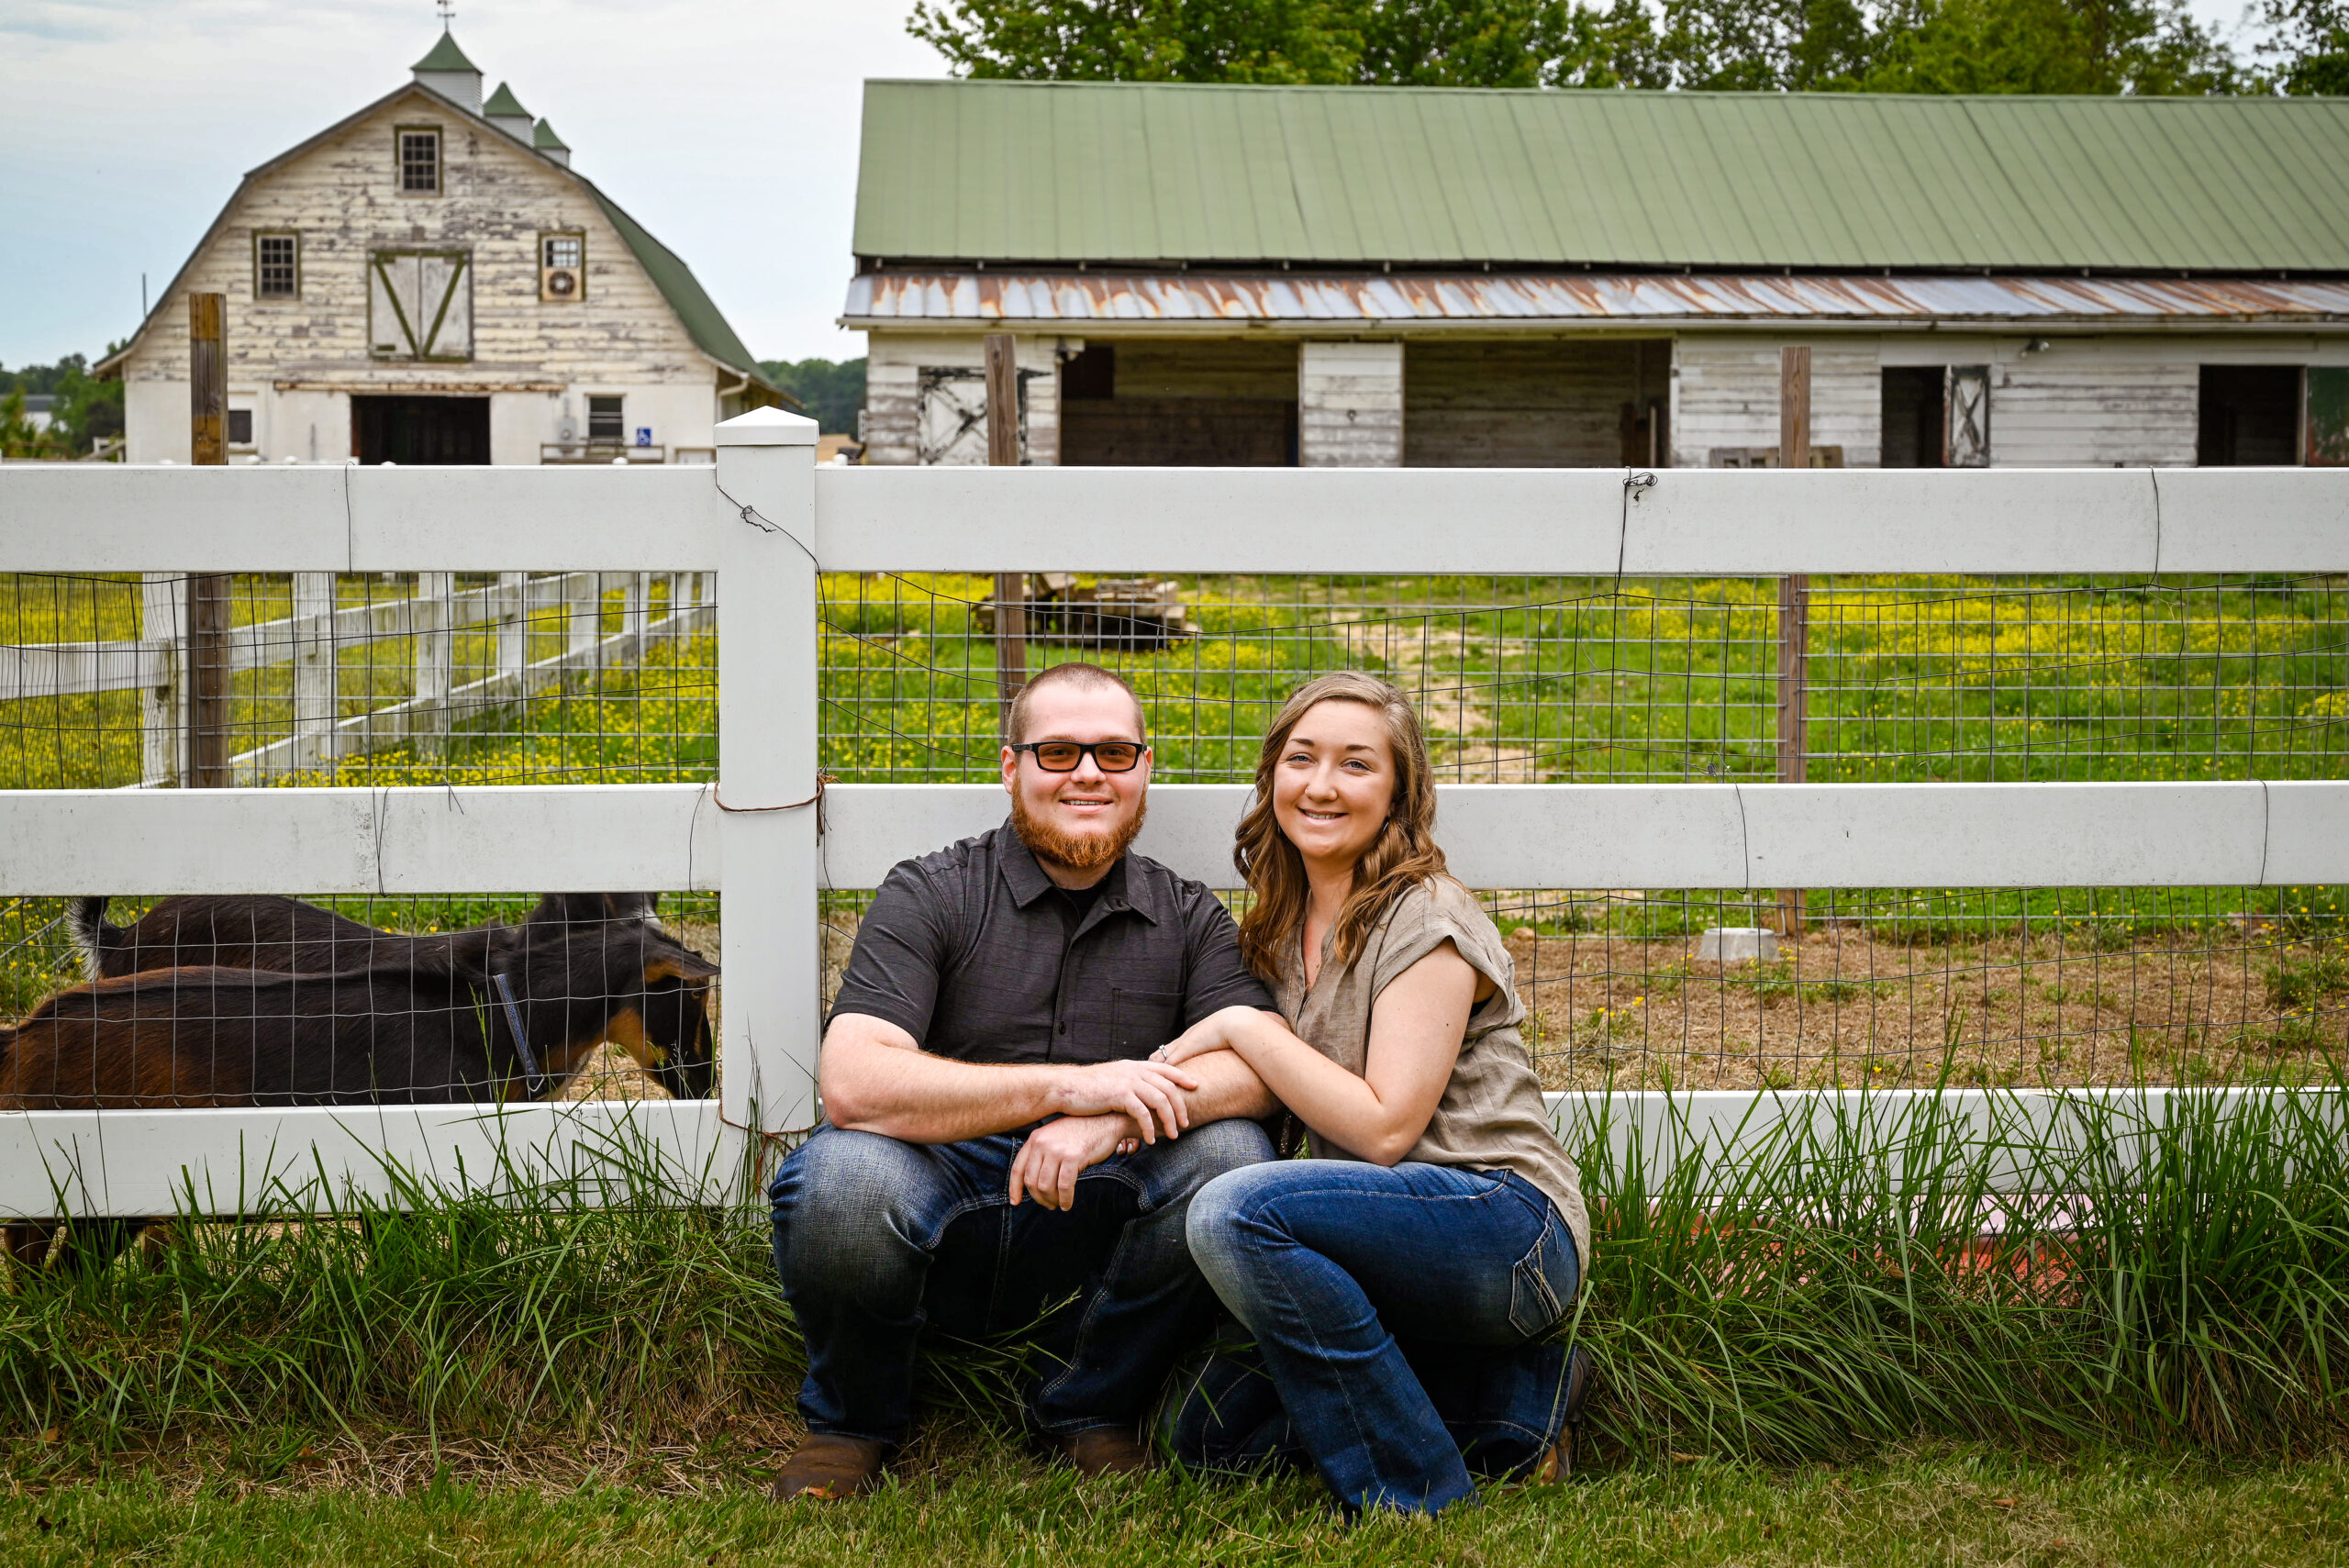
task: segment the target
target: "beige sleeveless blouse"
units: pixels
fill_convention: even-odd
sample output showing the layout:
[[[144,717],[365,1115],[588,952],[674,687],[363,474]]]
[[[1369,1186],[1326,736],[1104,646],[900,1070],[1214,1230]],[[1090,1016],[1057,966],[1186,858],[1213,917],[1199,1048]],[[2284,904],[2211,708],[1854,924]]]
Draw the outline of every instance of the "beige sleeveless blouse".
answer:
[[[1462,884],[1443,875],[1401,895],[1372,932],[1355,963],[1340,973],[1326,940],[1316,984],[1308,989],[1303,981],[1302,930],[1291,941],[1274,985],[1279,1009],[1298,1035],[1326,1057],[1357,1075],[1364,1073],[1370,1022],[1376,996],[1397,977],[1446,940],[1495,986],[1494,994],[1472,1011],[1454,1071],[1425,1132],[1405,1159],[1431,1164],[1515,1172],[1551,1199],[1573,1234],[1585,1278],[1590,1268],[1589,1228],[1575,1166],[1554,1135],[1520,1029],[1526,1010],[1514,987],[1514,963],[1490,917]],[[1357,1158],[1317,1135],[1310,1136],[1310,1152],[1318,1158]]]

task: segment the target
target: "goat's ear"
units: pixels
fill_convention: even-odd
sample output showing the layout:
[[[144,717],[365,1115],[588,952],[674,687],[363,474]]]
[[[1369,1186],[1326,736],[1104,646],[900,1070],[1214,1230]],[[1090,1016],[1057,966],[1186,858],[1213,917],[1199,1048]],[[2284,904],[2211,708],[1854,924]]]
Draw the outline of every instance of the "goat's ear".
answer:
[[[688,950],[681,949],[674,952],[664,951],[648,960],[644,970],[647,985],[662,980],[687,981],[713,977],[718,973],[718,967]]]

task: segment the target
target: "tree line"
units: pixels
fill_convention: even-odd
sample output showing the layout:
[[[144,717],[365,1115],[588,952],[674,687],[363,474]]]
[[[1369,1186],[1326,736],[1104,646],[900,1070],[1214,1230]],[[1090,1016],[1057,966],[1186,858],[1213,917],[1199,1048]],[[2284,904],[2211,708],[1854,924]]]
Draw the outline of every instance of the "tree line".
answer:
[[[120,437],[124,431],[123,384],[119,378],[102,381],[90,376],[85,356],[71,353],[52,364],[27,366],[12,372],[0,364],[0,458],[57,458],[87,455],[96,440]],[[26,410],[27,398],[42,395],[54,397],[49,428],[37,431]]]
[[[907,26],[966,76],[1000,78],[1284,83],[1919,93],[2158,94],[2349,93],[2349,0],[2259,0],[2253,17],[2262,31],[2248,58],[2190,14],[2183,0],[1606,0],[1605,6],[1569,0],[918,0]]]

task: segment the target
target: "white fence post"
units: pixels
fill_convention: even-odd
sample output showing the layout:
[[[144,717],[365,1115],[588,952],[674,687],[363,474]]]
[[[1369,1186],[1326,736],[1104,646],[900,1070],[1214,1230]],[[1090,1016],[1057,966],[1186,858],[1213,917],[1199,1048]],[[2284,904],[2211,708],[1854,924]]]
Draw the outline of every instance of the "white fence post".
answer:
[[[416,596],[411,605],[415,639],[414,708],[407,730],[419,740],[418,754],[438,758],[444,752],[444,740],[450,727],[450,697],[453,684],[454,573],[443,572],[418,573]]]
[[[155,645],[159,653],[156,684],[141,690],[142,783],[150,786],[176,786],[181,783],[186,730],[184,578],[183,574],[150,572],[142,574],[140,639]]]
[[[593,571],[568,573],[563,579],[563,601],[566,606],[568,632],[564,684],[574,687],[591,687],[599,659],[602,573]]]
[[[335,638],[336,577],[330,573],[296,573],[293,574],[294,736],[291,764],[295,771],[329,764],[336,757],[335,725],[338,691]]]
[[[807,1128],[817,1119],[815,1086],[820,1006],[818,832],[818,647],[814,469],[815,421],[763,407],[718,425],[713,504],[726,510],[719,552],[719,744],[725,878],[720,957],[725,977],[720,1104],[729,1121],[771,1132]],[[716,487],[753,510],[754,520],[743,520]]]
[[[495,620],[496,628],[495,687],[501,701],[518,701],[527,695],[523,689],[529,629],[527,580],[524,572],[500,572],[496,579]]]

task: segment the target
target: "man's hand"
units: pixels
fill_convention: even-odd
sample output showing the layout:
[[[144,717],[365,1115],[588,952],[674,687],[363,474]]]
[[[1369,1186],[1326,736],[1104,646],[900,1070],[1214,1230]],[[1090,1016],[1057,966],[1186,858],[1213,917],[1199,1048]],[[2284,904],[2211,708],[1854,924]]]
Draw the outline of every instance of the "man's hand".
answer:
[[[1193,1073],[1166,1062],[1115,1060],[1071,1071],[1057,1106],[1071,1118],[1119,1113],[1130,1118],[1145,1143],[1154,1143],[1161,1129],[1168,1138],[1177,1138],[1191,1119],[1186,1095],[1200,1086]]]
[[[1116,1153],[1131,1151],[1131,1125],[1123,1114],[1066,1116],[1046,1123],[1029,1136],[1009,1168],[1008,1203],[1016,1207],[1027,1195],[1046,1209],[1065,1210],[1073,1206],[1077,1180],[1083,1172]]]

